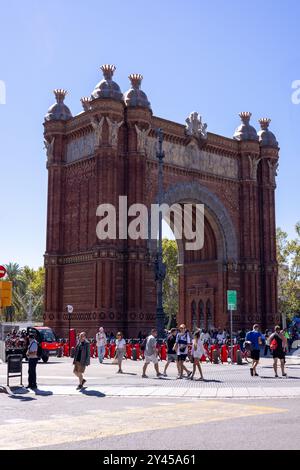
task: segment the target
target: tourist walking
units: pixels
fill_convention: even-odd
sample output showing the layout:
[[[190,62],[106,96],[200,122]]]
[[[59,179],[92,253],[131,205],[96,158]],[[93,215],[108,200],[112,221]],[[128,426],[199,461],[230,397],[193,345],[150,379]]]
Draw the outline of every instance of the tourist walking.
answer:
[[[176,342],[177,329],[176,328],[172,328],[167,338],[167,362],[164,369],[164,374],[163,374],[166,378],[167,374],[166,373],[169,366],[171,362],[175,362],[177,366],[178,365],[177,360],[177,355],[175,350],[174,349]]]
[[[194,334],[194,336],[192,344],[192,349],[193,367],[193,371],[191,376],[191,380],[193,380],[197,368],[198,368],[200,375],[200,379],[198,380],[203,380],[203,375],[201,365],[201,359],[203,355],[207,356],[207,353],[204,347],[203,343],[200,338],[200,330],[197,330]]]
[[[184,364],[188,354],[188,347],[190,343],[191,345],[191,339],[189,334],[184,324],[181,324],[179,328],[179,332],[176,337],[175,350],[176,350],[178,366],[178,379],[182,379],[183,378],[183,374],[184,370],[187,374],[187,377],[190,377],[192,374],[192,372],[188,370]]]
[[[267,356],[270,349],[270,333],[268,329],[265,332],[264,338],[265,338],[264,355],[265,356]]]
[[[126,342],[125,340],[122,332],[118,332],[116,336],[115,346],[116,344],[115,358],[117,362],[118,366],[118,370],[117,373],[123,373],[122,366],[122,361],[123,361],[126,350]]]
[[[278,359],[280,362],[281,371],[283,377],[286,377],[287,375],[284,368],[285,364],[285,350],[287,342],[285,337],[281,330],[280,326],[275,326],[275,331],[270,337],[270,347],[273,357],[273,367],[275,374],[276,379],[278,376],[277,370],[278,366]]]
[[[259,325],[254,323],[253,330],[248,332],[246,335],[245,343],[249,344],[251,350],[252,366],[250,369],[250,372],[251,376],[258,376],[256,369],[260,359],[260,347],[262,344],[262,335],[259,330]]]
[[[79,335],[79,339],[75,348],[74,355],[74,361],[73,359],[74,368],[73,373],[77,376],[79,380],[79,384],[77,390],[81,390],[86,382],[83,376],[85,371],[86,367],[90,365],[90,344],[86,337],[86,333],[82,331]]]
[[[100,327],[99,330],[96,335],[96,340],[98,355],[99,362],[102,363],[104,359],[105,355],[105,350],[107,342],[107,338],[103,327]]]
[[[34,334],[29,334],[29,343],[26,355],[28,359],[28,384],[27,388],[33,389],[37,389],[36,367],[37,366],[38,358],[38,344],[35,338]]]
[[[148,365],[152,362],[154,366],[156,373],[157,377],[161,377],[162,375],[159,371],[158,363],[157,342],[157,330],[152,328],[151,333],[147,338],[146,341],[144,354],[145,358],[145,362],[143,367],[142,376],[144,378],[149,378],[146,374],[146,372]]]

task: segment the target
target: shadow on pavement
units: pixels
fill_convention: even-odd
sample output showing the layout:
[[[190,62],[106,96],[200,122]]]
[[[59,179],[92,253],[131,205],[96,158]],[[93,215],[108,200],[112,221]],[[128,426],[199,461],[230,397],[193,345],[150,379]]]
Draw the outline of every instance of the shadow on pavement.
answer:
[[[202,382],[211,383],[223,383],[223,381],[214,379],[203,379]]]
[[[30,397],[19,395],[9,395],[9,398],[14,399],[20,400],[20,401],[24,402],[35,401],[36,399],[37,398]]]
[[[81,389],[80,392],[81,393],[88,396],[93,396],[97,397],[102,398],[106,396],[104,393],[94,390],[91,390]]]
[[[118,374],[121,375],[119,376],[124,375],[137,376],[139,374],[135,373],[124,372],[122,374]]]
[[[36,394],[34,395],[43,396],[48,396],[53,395],[53,392],[51,391],[40,390],[38,388],[33,390],[33,392]]]

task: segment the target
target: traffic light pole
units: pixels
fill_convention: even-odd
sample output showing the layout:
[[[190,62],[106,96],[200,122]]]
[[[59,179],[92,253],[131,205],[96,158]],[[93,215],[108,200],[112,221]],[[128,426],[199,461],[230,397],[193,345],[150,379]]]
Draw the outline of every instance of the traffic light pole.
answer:
[[[166,272],[166,268],[163,262],[162,253],[162,213],[163,212],[159,211],[159,229],[157,251],[155,265],[155,275],[157,291],[157,297],[156,320],[158,334],[158,338],[163,338],[164,333],[165,321],[165,316],[163,306],[163,282],[165,278]],[[158,160],[158,205],[161,205],[163,201],[163,165],[164,153],[162,148],[163,140],[163,133],[162,129],[157,129],[158,145],[158,150],[156,155]]]

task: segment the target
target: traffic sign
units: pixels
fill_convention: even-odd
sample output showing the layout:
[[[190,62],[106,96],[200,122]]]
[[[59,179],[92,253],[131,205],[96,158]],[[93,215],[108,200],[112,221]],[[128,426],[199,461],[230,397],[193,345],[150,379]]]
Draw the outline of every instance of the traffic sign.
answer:
[[[228,290],[227,293],[227,298],[228,310],[237,310],[237,291],[233,290]]]
[[[3,278],[6,274],[7,272],[5,267],[1,265],[0,266],[0,278]]]
[[[7,307],[12,305],[12,282],[10,281],[0,281],[0,306],[3,307]]]
[[[67,310],[69,314],[72,314],[74,309],[72,305],[67,305]]]

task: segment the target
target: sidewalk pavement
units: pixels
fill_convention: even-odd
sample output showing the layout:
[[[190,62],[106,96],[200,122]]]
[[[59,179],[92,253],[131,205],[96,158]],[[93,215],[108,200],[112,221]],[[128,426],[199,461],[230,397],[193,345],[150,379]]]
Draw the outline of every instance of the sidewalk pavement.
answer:
[[[149,379],[142,379],[141,374],[143,361],[124,361],[123,366],[124,374],[116,374],[117,367],[107,360],[101,366],[96,358],[91,360],[91,366],[86,369],[85,377],[87,380],[86,387],[80,391],[76,390],[77,380],[72,373],[72,364],[70,358],[54,358],[47,364],[39,364],[37,369],[39,389],[35,392],[16,386],[18,379],[11,380],[11,388],[5,391],[17,395],[59,395],[71,396],[75,395],[88,396],[125,397],[165,397],[218,398],[283,398],[300,397],[300,359],[298,355],[287,356],[286,368],[288,377],[275,378],[271,358],[262,358],[261,363],[258,369],[259,377],[250,377],[249,364],[238,365],[222,364],[203,364],[202,368],[205,380],[201,381],[184,379],[180,380],[176,379],[177,373],[175,364],[171,364],[167,372],[169,377],[156,378],[153,365],[149,365],[147,372]],[[1,364],[0,369],[0,383],[4,384],[6,380],[6,364]],[[23,381],[26,386],[27,364],[23,363]],[[159,366],[162,372],[166,362],[159,362]],[[187,367],[191,370],[191,364],[187,363]]]

